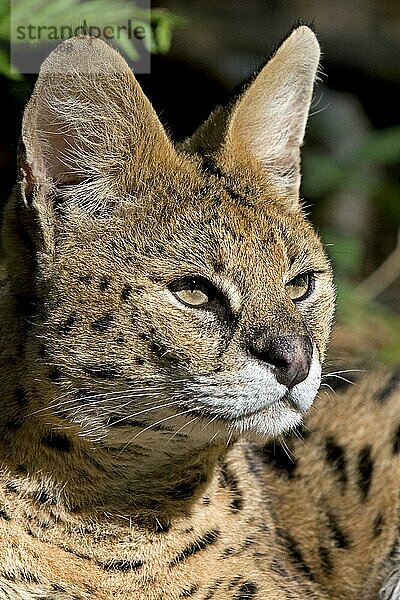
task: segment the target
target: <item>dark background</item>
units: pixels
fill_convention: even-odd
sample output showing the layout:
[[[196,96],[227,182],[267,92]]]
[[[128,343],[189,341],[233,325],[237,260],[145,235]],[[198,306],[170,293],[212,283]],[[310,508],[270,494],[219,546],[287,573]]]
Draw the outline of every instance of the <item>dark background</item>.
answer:
[[[400,360],[400,251],[397,247],[400,218],[400,127],[399,123],[400,89],[400,3],[389,0],[282,1],[240,0],[160,0],[151,4],[155,8],[163,8],[184,19],[172,29],[172,44],[168,53],[153,55],[151,74],[137,77],[173,137],[178,140],[188,135],[205,119],[216,104],[226,101],[232,89],[263,63],[274,48],[299,20],[311,24],[318,36],[323,52],[321,81],[316,89],[303,155],[303,180],[302,193],[314,223],[327,243],[337,274],[339,311],[333,349],[340,356],[355,355],[392,362]],[[22,110],[35,79],[30,75],[19,81],[12,81],[3,76],[0,80],[4,119],[0,131],[0,166],[2,181],[0,200],[4,203],[15,178],[15,158]]]

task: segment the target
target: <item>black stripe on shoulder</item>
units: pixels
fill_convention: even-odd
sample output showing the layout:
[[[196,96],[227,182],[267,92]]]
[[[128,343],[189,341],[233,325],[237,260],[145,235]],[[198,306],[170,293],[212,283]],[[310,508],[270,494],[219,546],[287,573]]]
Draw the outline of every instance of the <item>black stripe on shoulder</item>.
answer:
[[[314,581],[315,577],[313,573],[308,565],[305,561],[301,551],[299,547],[298,543],[288,531],[282,528],[277,528],[276,531],[277,537],[284,547],[292,563],[302,574],[306,576],[309,580]]]
[[[294,457],[290,456],[289,451],[282,445],[275,441],[269,443],[258,449],[258,453],[264,464],[272,468],[280,475],[282,475],[290,479],[294,476],[297,465],[297,461]]]
[[[348,536],[344,531],[340,525],[337,518],[332,512],[328,512],[327,515],[328,526],[330,531],[330,536],[334,543],[337,548],[344,549],[348,549],[351,544]]]
[[[390,376],[386,383],[380,390],[375,393],[375,399],[378,403],[383,404],[392,394],[398,387],[400,383],[400,367],[398,367]]]
[[[232,512],[236,512],[242,509],[243,505],[243,495],[239,487],[237,479],[226,464],[224,462],[221,466],[220,476],[219,480],[220,486],[224,488],[228,487],[230,491],[231,495],[231,500],[229,506]]]
[[[358,455],[357,464],[357,484],[359,488],[362,500],[365,502],[368,496],[371,485],[374,466],[373,460],[371,456],[371,447],[372,446],[368,445],[361,449]]]
[[[328,437],[325,441],[324,452],[325,450],[325,460],[336,476],[341,487],[342,493],[345,491],[348,480],[346,455],[343,446],[336,443],[333,437]]]
[[[400,454],[400,423],[396,428],[393,438],[393,454],[396,455]]]
[[[169,566],[172,567],[176,565],[209,546],[214,544],[219,537],[220,533],[218,529],[213,529],[208,532],[195,540],[176,555],[174,559],[170,561]]]

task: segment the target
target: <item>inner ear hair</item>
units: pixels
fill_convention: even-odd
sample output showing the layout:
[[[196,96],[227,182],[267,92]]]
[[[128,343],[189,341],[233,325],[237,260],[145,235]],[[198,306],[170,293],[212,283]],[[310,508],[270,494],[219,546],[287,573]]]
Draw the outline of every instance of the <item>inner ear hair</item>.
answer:
[[[118,199],[125,189],[126,193],[154,173],[177,162],[176,152],[148,99],[144,94],[126,62],[116,51],[100,40],[83,36],[69,40],[72,50],[68,53],[52,52],[43,64],[33,93],[24,114],[22,132],[22,141],[25,148],[25,158],[22,170],[23,179],[33,175],[36,190],[58,188],[54,195],[73,196],[76,203],[89,211]]]

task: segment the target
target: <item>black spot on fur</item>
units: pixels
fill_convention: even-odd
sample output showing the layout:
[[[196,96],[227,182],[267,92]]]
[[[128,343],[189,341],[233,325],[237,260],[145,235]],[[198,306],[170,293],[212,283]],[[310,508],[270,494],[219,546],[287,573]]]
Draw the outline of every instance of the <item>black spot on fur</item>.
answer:
[[[121,334],[121,335],[118,336],[115,341],[117,342],[115,343],[122,345],[120,344],[124,344],[126,340],[125,341],[125,336]]]
[[[201,472],[197,472],[199,473],[195,473],[193,480],[180,482],[180,483],[172,488],[168,489],[166,493],[170,497],[175,500],[180,500],[187,499],[193,496],[199,486],[207,481],[205,474]]]
[[[145,359],[143,357],[139,356],[138,356],[134,358],[135,365],[136,364],[140,366],[141,366],[145,364]]]
[[[230,590],[238,586],[238,585],[243,579],[244,578],[240,575],[239,575],[237,576],[236,576],[230,581],[228,585],[228,589]]]
[[[105,291],[109,288],[110,284],[110,279],[107,277],[103,277],[100,279],[99,286],[100,291],[104,292]]]
[[[71,441],[68,436],[63,433],[59,432],[52,431],[45,435],[42,439],[42,443],[48,447],[52,449],[57,450],[63,452],[69,452],[72,447]]]
[[[160,343],[153,341],[148,346],[149,350],[154,353],[160,358],[168,357],[167,356],[167,350],[166,346]]]
[[[52,584],[51,587],[53,591],[56,591],[66,593],[66,588],[60,584]]]
[[[39,357],[44,359],[48,358],[48,352],[46,346],[42,344],[39,348],[38,351],[38,355]]]
[[[55,382],[60,380],[62,376],[62,372],[60,368],[58,366],[54,366],[50,368],[49,373],[49,378],[51,381],[55,381]]]
[[[16,481],[7,481],[5,485],[7,490],[13,493],[19,493],[20,490],[19,485]]]
[[[348,537],[340,526],[336,517],[332,512],[328,512],[326,516],[327,516],[327,524],[330,531],[330,536],[334,543],[337,548],[346,549],[350,548],[350,541]]]
[[[231,199],[243,205],[249,205],[248,199],[234,189],[233,182],[230,177],[226,176],[220,168],[214,163],[210,157],[204,157],[202,167],[204,171],[214,176],[220,180],[223,184],[225,190]]]
[[[20,569],[19,573],[21,580],[32,583],[40,583],[40,578],[34,573],[25,569]]]
[[[393,454],[400,454],[400,425],[398,425],[395,431],[393,439]]]
[[[166,533],[170,530],[171,526],[170,523],[166,522],[161,522],[160,520],[156,519],[154,527],[154,531],[157,533]]]
[[[216,273],[220,273],[224,271],[224,264],[221,262],[214,262],[213,266],[215,274]]]
[[[214,544],[219,537],[220,533],[218,529],[213,529],[208,532],[204,535],[198,538],[193,542],[185,547],[182,551],[178,553],[174,559],[170,563],[171,568],[176,565],[202,550]]]
[[[67,334],[71,331],[77,320],[77,313],[73,312],[66,320],[59,325],[58,329],[58,333],[63,334]]]
[[[264,464],[272,468],[280,475],[282,475],[290,479],[294,476],[295,471],[297,467],[297,460],[289,455],[287,450],[280,444],[276,442],[272,442],[267,444],[258,450],[258,453]]]
[[[114,367],[107,365],[95,365],[97,366],[88,367],[84,368],[84,372],[91,377],[108,380],[113,380],[119,375],[119,371]]]
[[[277,528],[276,531],[278,539],[284,547],[287,553],[289,558],[294,566],[303,574],[308,577],[311,581],[315,581],[315,577],[309,566],[307,564],[304,559],[301,551],[297,542],[289,532],[282,528]]]
[[[28,399],[26,391],[21,385],[20,387],[17,387],[14,393],[14,397],[18,405],[22,407],[27,405],[28,401]]]
[[[230,502],[229,506],[232,512],[236,512],[242,509],[243,505],[243,495],[238,486],[238,482],[236,478],[229,469],[226,464],[223,464],[221,468],[220,474],[219,481],[221,487],[229,487],[231,494],[232,498]]]
[[[322,570],[327,574],[331,573],[333,569],[333,564],[331,555],[327,547],[323,545],[320,545],[318,549],[320,560]]]
[[[344,449],[343,447],[335,443],[334,439],[330,437],[326,439],[325,444],[325,459],[329,466],[334,472],[337,477],[342,489],[343,494],[345,490],[347,485],[348,480],[347,469],[347,462]]]
[[[232,547],[228,547],[223,550],[222,555],[223,558],[226,558],[232,555],[235,551],[236,550]]]
[[[383,530],[383,528],[385,523],[383,515],[379,512],[376,516],[372,524],[372,534],[374,538],[376,538],[380,536]]]
[[[198,589],[198,585],[194,584],[189,588],[182,590],[182,591],[179,596],[183,598],[192,597]]]
[[[254,452],[247,446],[244,449],[244,453],[247,464],[252,474],[256,476],[258,479],[262,474],[262,469],[260,465],[258,464],[256,456]]]
[[[41,504],[55,504],[55,499],[50,496],[45,490],[41,489],[32,493],[31,496],[33,499]]]
[[[144,565],[144,561],[138,558],[133,560],[116,559],[112,559],[99,563],[101,567],[107,571],[120,571],[124,572],[135,571]]]
[[[204,600],[211,600],[214,596],[216,591],[219,589],[223,582],[222,580],[218,580],[210,586],[207,590],[205,597],[204,595]]]
[[[90,275],[81,275],[79,276],[78,277],[78,281],[87,285],[92,282],[93,277]]]
[[[384,403],[392,394],[396,390],[400,383],[400,368],[397,368],[391,375],[386,383],[383,388],[376,392],[375,397],[378,403]]]
[[[257,592],[257,586],[254,582],[250,581],[246,581],[240,585],[239,589],[235,595],[234,594],[233,600],[250,600],[254,599]]]
[[[92,323],[91,328],[96,331],[103,332],[110,328],[114,320],[114,316],[110,313],[107,313]]]
[[[6,521],[8,521],[10,520],[10,516],[9,515],[4,507],[0,507],[0,519],[2,519]]]
[[[129,299],[131,295],[132,291],[132,286],[130,285],[125,285],[122,290],[121,293],[121,298],[123,302],[127,302]]]
[[[367,445],[360,451],[358,455],[357,468],[357,484],[359,488],[362,500],[366,501],[371,486],[374,464],[371,455],[371,446]]]
[[[249,548],[255,545],[256,542],[254,538],[250,536],[248,536],[248,538],[247,536],[242,544],[241,543],[240,550],[241,550]]]
[[[285,567],[282,564],[278,559],[274,559],[271,566],[273,571],[282,577],[286,579],[290,578],[289,577],[289,574]]]
[[[202,499],[202,504],[205,505],[209,505],[211,501],[210,497],[208,496],[204,496]]]
[[[385,561],[386,563],[393,564],[398,562],[398,553],[399,543],[398,536],[397,536],[394,543],[391,547],[390,551],[388,552],[387,557]],[[396,600],[398,599],[393,599]]]
[[[7,420],[5,424],[7,429],[11,430],[12,431],[16,431],[22,427],[23,421],[21,418],[12,418],[14,419]]]

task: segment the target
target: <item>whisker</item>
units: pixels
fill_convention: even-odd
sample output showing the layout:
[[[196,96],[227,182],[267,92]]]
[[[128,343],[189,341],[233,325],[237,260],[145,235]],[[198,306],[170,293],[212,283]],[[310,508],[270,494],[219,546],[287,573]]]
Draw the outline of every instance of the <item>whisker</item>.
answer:
[[[183,425],[175,432],[173,434],[167,441],[165,445],[165,446],[169,444],[176,435],[178,434],[186,427],[197,420],[198,420],[198,418],[197,416],[195,417]]]
[[[182,415],[187,414],[192,411],[197,409],[195,408],[191,408],[186,410],[164,418],[154,423],[143,429],[137,434],[128,442],[125,444],[118,454],[117,456],[118,458],[130,444],[141,435],[153,427],[157,426],[164,422]]]

